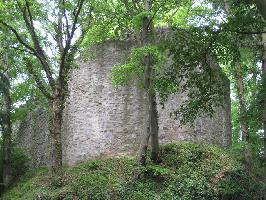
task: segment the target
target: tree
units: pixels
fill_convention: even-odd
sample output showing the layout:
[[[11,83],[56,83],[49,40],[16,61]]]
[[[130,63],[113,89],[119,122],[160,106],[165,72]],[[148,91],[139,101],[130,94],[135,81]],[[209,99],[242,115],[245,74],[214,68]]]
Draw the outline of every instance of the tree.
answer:
[[[10,35],[10,31],[3,32],[0,30],[0,99],[0,131],[2,135],[1,140],[2,141],[1,148],[1,170],[2,168],[1,180],[3,179],[4,186],[7,187],[11,185],[13,180],[19,175],[25,172],[28,159],[27,158],[20,149],[16,148],[16,144],[14,142],[16,133],[16,129],[14,129],[14,124],[19,121],[24,119],[26,114],[33,108],[39,105],[35,100],[34,104],[30,104],[30,101],[38,96],[38,100],[42,100],[42,96],[38,94],[39,90],[34,87],[34,81],[27,75],[25,66],[22,59],[24,55],[9,46],[16,45],[16,39]],[[43,108],[46,102],[42,102],[42,106]]]
[[[257,142],[261,135],[261,131],[263,119],[262,120],[260,109],[263,105],[261,99],[262,76],[263,70],[259,70],[259,63],[261,59],[260,56],[262,52],[260,48],[261,44],[260,43],[261,38],[259,36],[263,31],[263,26],[265,26],[259,14],[258,16],[258,9],[254,5],[254,1],[244,1],[225,0],[221,1],[212,1],[217,6],[222,8],[226,13],[225,19],[223,21],[223,25],[219,35],[217,38],[220,44],[220,49],[224,50],[220,54],[220,61],[225,67],[231,80],[234,84],[234,88],[236,88],[238,103],[234,104],[236,99],[232,98],[233,104],[233,112],[234,136],[235,134],[234,141],[238,142],[239,136],[238,132],[242,132],[242,141],[248,142],[256,152],[258,155],[261,151],[261,142]],[[264,5],[263,1],[260,1],[260,6]],[[239,108],[239,114],[234,113]],[[237,127],[239,122],[240,126],[240,131]],[[233,89],[233,95],[235,92]]]
[[[199,34],[210,35],[204,28],[196,28],[189,24],[189,19],[198,15],[208,12],[203,6],[195,7],[192,1],[183,1],[177,6],[174,1],[160,1],[154,2],[151,10],[151,2],[146,0],[144,5],[139,4],[137,6],[146,10],[133,14],[133,29],[131,32],[136,33],[138,29],[140,33],[140,41],[138,47],[133,49],[131,54],[126,64],[114,67],[112,73],[112,80],[115,86],[123,85],[130,80],[138,80],[142,81],[142,85],[146,91],[148,98],[148,127],[146,133],[143,137],[139,153],[138,160],[139,164],[145,164],[149,137],[151,137],[152,157],[153,162],[158,162],[158,118],[156,100],[156,93],[158,93],[162,104],[166,101],[169,95],[189,91],[189,100],[185,102],[179,111],[172,111],[182,115],[183,119],[179,118],[183,123],[193,122],[199,114],[199,111],[205,114],[214,112],[214,102],[220,98],[222,92],[221,87],[224,87],[224,82],[220,79],[216,80],[216,75],[220,74],[218,69],[213,68],[209,65],[218,65],[206,50],[210,44],[204,41],[206,37],[197,37]],[[153,32],[154,27],[160,29],[163,23],[174,36],[173,38],[169,36],[166,40],[158,42],[158,38]],[[173,65],[166,65],[166,57],[173,57]],[[184,18],[179,17],[176,21],[172,19],[176,15],[180,15]],[[125,7],[131,7],[128,1]],[[202,70],[197,70],[198,66],[202,66]],[[195,53],[195,48],[201,49]],[[197,42],[198,39],[203,43]],[[214,84],[218,82],[221,84]]]
[[[143,139],[143,143],[140,148],[140,154],[138,160],[140,164],[144,165],[146,161],[146,154],[149,138],[151,136],[151,158],[154,163],[158,163],[159,159],[159,149],[158,128],[159,130],[158,123],[158,115],[155,90],[152,87],[152,77],[154,73],[154,66],[152,66],[152,56],[148,52],[144,59],[144,70],[143,85],[148,97],[148,120],[147,131]],[[143,46],[149,46],[152,42],[151,40],[153,36],[151,35],[153,34],[151,16],[150,18],[148,15],[143,17],[143,24],[141,38],[141,42]],[[145,12],[150,13],[152,4],[150,0],[145,0]]]
[[[262,118],[264,130],[264,158],[265,160],[266,150],[266,138],[265,134],[266,130],[266,103],[265,105],[266,99],[266,90],[265,71],[266,55],[265,51],[266,47],[265,45],[266,41],[265,31],[266,32],[265,24],[266,12],[265,13],[266,7],[266,1],[264,0],[255,0],[255,3],[261,17],[257,15],[257,13],[252,12],[253,8],[251,7],[253,2],[249,2],[249,1],[241,3],[237,2],[234,2],[235,9],[237,7],[238,13],[238,17],[240,13],[241,18],[240,18],[235,17],[235,22],[237,19],[240,23],[236,24],[238,28],[238,33],[243,34],[248,34],[250,40],[254,39],[253,33],[254,34],[261,34],[262,52],[261,50],[262,58],[260,59],[262,62],[262,71],[261,69],[262,82],[263,110],[263,116]],[[252,20],[251,16],[252,17],[257,20],[252,23],[250,23]],[[250,16],[249,19],[247,17],[244,21],[245,16]],[[242,8],[246,9],[246,13],[244,10],[244,13]],[[238,26],[242,24],[244,26]],[[255,52],[254,50],[253,48],[253,52]],[[253,30],[255,29],[256,31]],[[247,120],[250,121],[252,120]]]
[[[128,76],[134,79],[135,74],[142,84],[141,84],[145,90],[147,95],[147,110],[148,116],[146,120],[147,122],[147,128],[144,135],[142,137],[138,156],[137,157],[137,164],[145,165],[146,161],[147,151],[149,139],[151,138],[151,160],[155,163],[159,163],[159,147],[158,124],[158,115],[156,97],[156,92],[154,88],[154,81],[156,66],[159,62],[159,52],[155,46],[153,29],[155,16],[161,12],[167,12],[166,2],[161,1],[155,2],[148,0],[146,0],[142,3],[131,2],[125,1],[121,1],[125,8],[126,12],[133,17],[133,26],[129,24],[128,30],[134,33],[136,38],[138,38],[139,47],[137,47],[132,50],[132,54],[127,64],[115,67],[112,72],[112,82],[117,86],[125,84],[129,79],[125,79],[121,81],[121,76]],[[129,9],[132,7],[138,8],[136,14]],[[175,3],[170,1],[167,5],[171,7]],[[128,73],[132,73],[131,75],[122,73]],[[126,17],[122,20],[128,19]]]
[[[62,152],[61,133],[62,117],[67,91],[67,84],[70,71],[75,64],[75,57],[83,40],[87,30],[89,29],[92,18],[92,3],[88,3],[83,0],[77,0],[69,1],[61,0],[57,2],[51,1],[43,1],[27,0],[23,1],[19,0],[17,1],[11,1],[0,4],[0,28],[9,30],[13,33],[17,40],[16,45],[10,47],[23,52],[24,56],[24,60],[27,66],[29,74],[33,77],[39,89],[49,102],[50,110],[50,121],[49,134],[51,142],[51,151],[49,168],[52,173],[62,168]],[[49,17],[47,13],[53,13],[53,17]],[[42,77],[45,73],[45,78]]]
[[[262,36],[262,43],[263,47],[262,60],[262,65],[263,89],[263,111],[264,109],[263,115],[264,133],[264,159],[266,162],[266,24],[266,1],[264,0],[256,0],[255,2],[261,15],[263,18],[264,22],[264,26]]]
[[[240,43],[238,39],[236,34],[232,34],[235,39],[235,46],[231,45],[231,50],[233,58],[232,65],[232,69],[235,81],[235,86],[237,89],[237,95],[239,103],[240,111],[240,124],[241,128],[242,140],[243,141],[247,142],[249,138],[248,116],[246,104],[245,91],[244,87],[245,88],[243,79],[243,75],[241,65]],[[225,0],[224,3],[224,9],[230,19],[231,12],[229,2]]]
[[[2,57],[1,55],[0,70],[0,92],[3,96],[3,101],[1,110],[0,115],[0,126],[2,134],[3,142],[3,180],[5,187],[8,187],[11,183],[12,179],[11,154],[12,141],[11,136],[12,132],[11,111],[11,104],[12,106],[10,91],[11,86],[10,85],[9,76],[7,72],[8,70],[8,60],[7,56],[3,55]]]

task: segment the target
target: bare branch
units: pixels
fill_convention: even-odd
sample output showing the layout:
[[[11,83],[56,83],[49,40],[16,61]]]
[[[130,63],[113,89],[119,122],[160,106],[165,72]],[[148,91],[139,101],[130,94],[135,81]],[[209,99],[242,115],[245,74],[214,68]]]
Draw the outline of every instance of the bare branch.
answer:
[[[73,38],[75,31],[77,27],[76,27],[78,20],[79,15],[81,11],[84,1],[85,0],[79,0],[76,7],[74,10],[74,18],[70,34],[70,37],[67,39],[65,47],[63,52],[61,56],[61,61],[59,71],[59,77],[61,80],[61,76],[64,74],[64,70],[63,68],[65,67],[66,57],[70,48],[71,48],[71,42]]]
[[[61,3],[63,2],[61,1],[59,1],[58,5],[59,9],[58,16],[58,20],[57,25],[54,25],[55,33],[56,31],[55,40],[59,49],[59,52],[62,53],[63,53],[64,48],[63,43],[63,20],[62,22],[63,15],[61,10],[63,6]]]
[[[70,47],[68,54],[65,61],[66,65],[64,68],[60,68],[63,69],[59,72],[63,75],[59,76],[60,84],[62,84],[67,80],[65,80],[67,77],[72,63],[77,52],[79,47],[83,41],[90,27],[92,20],[90,20],[85,29],[83,29],[81,34],[77,41]],[[91,16],[91,12],[90,10],[90,14]]]
[[[67,42],[69,42],[66,45],[66,49],[68,50],[71,43],[72,39],[74,35],[75,29],[76,31],[76,26],[78,19],[80,13],[84,2],[84,0],[80,0],[77,5],[76,10],[75,8],[76,12],[74,14],[74,19],[71,32],[70,35],[70,37]]]
[[[66,13],[65,4],[65,0],[63,0],[63,12],[66,23],[66,26],[67,38],[70,38],[69,25],[68,19]]]
[[[33,22],[33,18],[32,17],[28,0],[24,0],[26,1],[26,9],[23,10],[23,17],[26,24],[26,26],[30,34],[36,51],[36,55],[39,60],[41,63],[46,74],[46,76],[52,88],[54,88],[55,84],[55,82],[52,76],[52,73],[49,65],[47,60],[48,60],[41,46],[37,36]],[[29,19],[28,17],[29,15]]]

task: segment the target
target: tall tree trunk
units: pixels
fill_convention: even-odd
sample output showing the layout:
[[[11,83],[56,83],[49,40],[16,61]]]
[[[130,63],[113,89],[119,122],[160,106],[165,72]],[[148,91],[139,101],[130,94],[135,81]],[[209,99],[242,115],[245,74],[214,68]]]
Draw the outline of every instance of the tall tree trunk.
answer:
[[[62,147],[61,134],[62,118],[64,101],[62,89],[61,88],[57,86],[55,89],[51,103],[50,128],[49,132],[50,134],[50,159],[49,172],[53,174],[62,168]]]
[[[255,2],[259,11],[264,19],[266,20],[266,0],[255,0]]]
[[[244,86],[243,77],[241,73],[241,64],[238,58],[234,63],[234,74],[236,83],[237,93],[240,107],[240,122],[242,137],[242,141],[243,141],[247,142],[249,138],[248,125],[248,119],[246,106],[246,102],[244,94]]]
[[[147,129],[141,140],[140,148],[137,156],[137,164],[144,166],[146,165],[147,152],[149,139],[150,137],[150,132],[149,121],[147,124]]]
[[[11,105],[10,88],[10,84],[8,76],[2,73],[0,73],[2,83],[3,87],[2,86],[3,102],[3,109],[2,126],[3,136],[2,134],[3,140],[3,181],[6,188],[10,185],[13,178],[12,176],[11,157],[12,140],[11,137],[12,132],[11,113]]]
[[[266,26],[264,25],[262,36],[263,51],[262,60],[262,69],[263,87],[263,117],[264,135],[264,160],[266,163],[266,32]],[[266,23],[266,0],[255,0],[255,2],[259,11],[262,16],[264,24]]]
[[[263,33],[262,35],[263,51],[262,67],[263,75],[263,117],[264,133],[264,161],[266,161],[266,33]],[[266,25],[263,30],[266,32]],[[266,19],[265,20],[266,22]]]
[[[145,59],[144,82],[144,87],[146,91],[148,98],[148,120],[146,132],[142,140],[137,160],[138,163],[145,166],[147,154],[147,149],[150,136],[151,138],[151,158],[154,163],[158,162],[159,145],[158,136],[158,118],[156,100],[156,96],[155,91],[151,88],[152,82],[152,76],[153,66],[151,65],[150,58],[149,54]],[[144,45],[148,45],[151,43],[152,39],[151,20],[153,20],[148,17],[145,17],[143,21],[143,27],[141,41],[142,39],[141,44]],[[145,8],[146,12],[150,12],[151,4],[150,0],[146,0],[145,3]]]
[[[151,159],[153,162],[154,163],[158,163],[159,161],[159,146],[158,127],[158,115],[157,108],[156,95],[154,91],[150,91],[149,98],[150,107],[149,110],[150,131],[151,137]]]
[[[148,120],[146,132],[143,137],[141,143],[138,156],[137,159],[138,164],[144,165],[146,164],[147,150],[148,146],[149,138],[151,138],[151,159],[154,163],[158,163],[159,161],[159,147],[158,128],[158,115],[157,108],[156,97],[154,92],[148,92]]]
[[[241,65],[239,48],[238,44],[236,48],[237,53],[236,57],[233,64],[234,64],[234,76],[236,83],[237,93],[240,106],[240,125],[242,136],[242,141],[248,141],[249,136],[248,129],[248,119],[246,106],[246,102],[244,92],[244,86],[243,77],[241,73]],[[230,12],[230,5],[228,1],[226,0],[224,0],[224,7],[225,11],[229,16]]]

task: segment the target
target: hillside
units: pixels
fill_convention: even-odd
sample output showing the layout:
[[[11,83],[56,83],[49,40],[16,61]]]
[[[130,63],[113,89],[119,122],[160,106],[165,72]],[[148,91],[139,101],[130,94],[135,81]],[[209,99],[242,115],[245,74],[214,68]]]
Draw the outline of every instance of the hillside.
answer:
[[[52,199],[77,200],[81,199],[102,200],[160,200],[165,200],[180,199],[184,200],[195,199],[239,199],[243,200],[258,199],[263,199],[262,194],[263,184],[255,179],[234,156],[222,149],[214,146],[188,143],[182,143],[178,144],[171,144],[163,146],[160,153],[161,157],[161,161],[160,165],[153,165],[149,163],[146,167],[139,167],[134,164],[134,159],[129,157],[89,161],[74,167],[64,169],[62,178],[58,175],[53,178],[49,177],[46,169],[39,169],[30,171],[22,177],[20,181],[6,192],[2,197],[3,200],[45,200]]]

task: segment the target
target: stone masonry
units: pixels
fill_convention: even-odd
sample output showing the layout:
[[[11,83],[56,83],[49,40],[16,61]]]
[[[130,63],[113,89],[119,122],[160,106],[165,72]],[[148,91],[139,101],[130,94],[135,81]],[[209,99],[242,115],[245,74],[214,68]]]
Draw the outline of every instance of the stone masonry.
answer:
[[[132,43],[128,42],[110,41],[97,46],[93,49],[94,57],[87,62],[79,62],[79,67],[72,72],[69,84],[69,93],[64,112],[64,119],[62,131],[63,153],[63,162],[67,165],[71,165],[97,157],[131,154],[135,153],[139,146],[141,137],[146,129],[146,118],[147,114],[146,109],[147,102],[144,90],[132,83],[127,86],[119,88],[114,88],[109,78],[112,66],[123,63],[126,59],[132,47]],[[223,107],[217,108],[217,111],[212,118],[207,117],[197,119],[193,125],[180,128],[178,120],[170,119],[170,112],[174,110],[187,97],[182,94],[170,97],[164,109],[158,106],[159,114],[159,134],[161,143],[165,143],[183,141],[189,141],[215,144],[226,147],[231,145],[230,105],[229,88],[228,89],[228,102]],[[24,148],[28,155],[32,158],[33,166],[43,166],[47,162],[48,126],[47,115],[42,111],[37,110],[36,113],[30,113],[28,117],[22,125],[18,134],[17,142],[20,147]],[[37,115],[34,119],[31,115]]]

